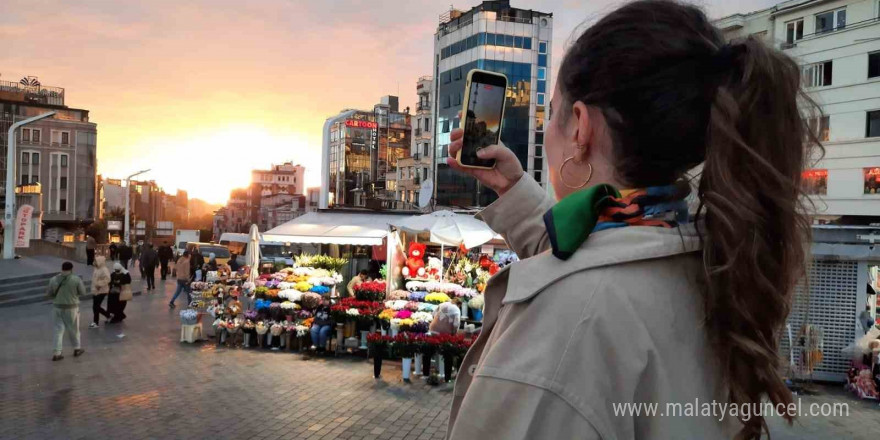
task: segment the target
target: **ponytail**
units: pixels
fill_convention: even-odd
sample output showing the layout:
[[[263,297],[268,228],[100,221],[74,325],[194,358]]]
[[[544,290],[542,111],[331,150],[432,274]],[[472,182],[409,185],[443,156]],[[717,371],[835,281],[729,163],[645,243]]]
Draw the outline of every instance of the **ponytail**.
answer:
[[[804,138],[819,143],[800,116],[797,99],[801,95],[799,66],[788,57],[751,37],[733,46],[735,56],[732,68],[719,85],[709,109],[706,155],[698,191],[701,204],[697,215],[705,221],[703,256],[706,282],[705,305],[709,333],[727,379],[731,403],[759,405],[765,394],[774,405],[792,403],[792,398],[779,373],[778,343],[782,327],[789,312],[795,283],[802,274],[807,253],[804,244],[809,238],[809,221],[801,204],[801,174],[807,159]],[[759,439],[766,426],[765,418],[758,416],[746,421],[737,439]],[[785,418],[790,424],[794,417],[786,413]]]
[[[566,103],[580,102],[602,110],[611,133],[616,179],[629,187],[671,185],[702,163],[702,174],[697,190],[700,201],[695,217],[703,240],[703,288],[708,335],[727,386],[730,404],[760,404],[765,397],[775,404],[788,404],[793,400],[779,373],[778,340],[790,308],[795,284],[804,272],[810,228],[802,203],[801,176],[812,147],[820,142],[801,117],[798,105],[813,110],[817,106],[800,90],[800,69],[793,59],[751,37],[728,46],[701,10],[691,5],[664,0],[635,0],[608,14],[577,38],[562,61],[558,77],[558,87]],[[742,421],[738,439],[759,439],[767,423],[760,415]]]

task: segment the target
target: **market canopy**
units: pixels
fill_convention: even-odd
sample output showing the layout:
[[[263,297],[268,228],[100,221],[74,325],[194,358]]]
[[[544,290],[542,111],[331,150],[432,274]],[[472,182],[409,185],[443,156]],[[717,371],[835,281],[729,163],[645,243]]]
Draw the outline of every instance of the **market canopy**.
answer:
[[[388,234],[388,225],[400,219],[401,215],[366,212],[323,212],[319,211],[305,214],[268,231],[263,234],[263,240],[290,243],[315,243],[349,245],[382,245],[383,240]]]
[[[402,230],[418,233],[430,233],[430,241],[440,244],[452,246],[458,246],[462,244],[467,248],[472,248],[493,240],[496,236],[495,232],[484,222],[470,215],[457,214],[447,210],[441,210],[428,214],[395,219],[390,224]]]

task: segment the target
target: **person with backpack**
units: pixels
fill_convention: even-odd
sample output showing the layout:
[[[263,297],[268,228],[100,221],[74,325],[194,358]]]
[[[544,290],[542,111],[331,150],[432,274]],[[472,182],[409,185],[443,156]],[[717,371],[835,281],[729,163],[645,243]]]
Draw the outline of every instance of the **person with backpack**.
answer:
[[[79,306],[80,298],[86,294],[84,285],[80,277],[72,273],[73,267],[72,262],[63,262],[62,271],[50,280],[47,290],[48,296],[52,299],[53,305],[54,335],[54,349],[52,361],[59,361],[63,359],[62,351],[65,332],[74,348],[73,354],[75,358],[81,356],[84,352],[81,346],[79,323]]]

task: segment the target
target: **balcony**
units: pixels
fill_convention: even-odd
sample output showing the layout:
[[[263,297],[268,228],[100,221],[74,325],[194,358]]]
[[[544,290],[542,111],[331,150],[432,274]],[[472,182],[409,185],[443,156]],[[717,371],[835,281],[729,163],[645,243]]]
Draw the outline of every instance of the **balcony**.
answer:
[[[36,81],[24,84],[25,78],[21,82],[17,83],[6,81],[0,81],[0,98],[39,104],[64,106],[64,88],[43,86]]]
[[[429,103],[419,103],[416,108],[417,111],[430,111],[431,109],[431,104]]]

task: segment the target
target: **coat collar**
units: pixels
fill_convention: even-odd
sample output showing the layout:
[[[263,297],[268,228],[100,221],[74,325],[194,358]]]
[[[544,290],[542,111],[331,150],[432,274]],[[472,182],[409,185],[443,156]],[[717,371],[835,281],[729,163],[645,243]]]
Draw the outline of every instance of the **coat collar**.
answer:
[[[503,300],[504,304],[527,301],[554,283],[574,273],[594,268],[670,256],[701,250],[701,242],[693,223],[672,228],[633,226],[595,232],[582,244],[577,252],[568,260],[561,260],[553,256],[549,250],[533,257],[505,267],[510,272],[505,296]]]

